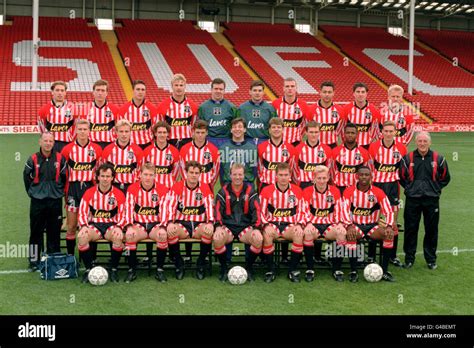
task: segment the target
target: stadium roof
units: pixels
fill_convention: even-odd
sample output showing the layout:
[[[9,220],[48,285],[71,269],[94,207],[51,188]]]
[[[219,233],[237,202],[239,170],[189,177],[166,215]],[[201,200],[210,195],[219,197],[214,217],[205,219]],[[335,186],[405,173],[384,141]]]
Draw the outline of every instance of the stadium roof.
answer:
[[[268,1],[258,0],[249,0],[245,1],[239,0],[227,0],[228,3],[238,3],[263,4],[271,6],[286,6],[284,5],[296,6],[307,5],[322,9],[324,8],[333,9],[357,9],[364,12],[369,11],[377,11],[386,12],[397,11],[401,9],[405,11],[409,11],[410,0],[272,0]],[[441,0],[437,1],[415,0],[415,12],[443,17],[458,15],[474,17],[474,0]]]

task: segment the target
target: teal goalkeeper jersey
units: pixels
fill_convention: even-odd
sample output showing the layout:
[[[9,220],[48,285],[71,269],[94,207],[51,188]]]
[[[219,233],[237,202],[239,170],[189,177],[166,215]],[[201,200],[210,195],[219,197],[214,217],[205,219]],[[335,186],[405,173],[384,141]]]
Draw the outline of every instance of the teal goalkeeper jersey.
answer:
[[[246,121],[247,127],[246,136],[252,138],[267,139],[269,138],[269,134],[268,130],[269,126],[269,120],[274,117],[278,117],[275,108],[270,104],[264,101],[259,104],[255,104],[251,100],[241,104],[236,115],[242,117]]]
[[[198,118],[207,122],[208,122],[208,131],[210,137],[221,138],[231,138],[230,127],[231,120],[236,117],[237,108],[231,103],[225,99],[219,102],[214,100],[210,99],[201,104],[199,108],[198,114]]]
[[[252,139],[246,139],[240,143],[234,142],[231,138],[223,143],[219,150],[221,164],[220,167],[220,174],[221,186],[225,183],[231,182],[230,173],[230,168],[233,163],[242,163],[245,167],[245,182],[254,183],[256,178],[258,162],[257,147]]]

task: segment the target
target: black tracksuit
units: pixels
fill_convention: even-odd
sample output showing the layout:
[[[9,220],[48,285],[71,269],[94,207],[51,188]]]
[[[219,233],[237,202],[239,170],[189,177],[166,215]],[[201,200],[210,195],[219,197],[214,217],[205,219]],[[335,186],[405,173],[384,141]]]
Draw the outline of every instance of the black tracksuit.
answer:
[[[414,152],[408,154],[402,159],[400,169],[400,184],[404,187],[406,199],[404,214],[405,234],[404,243],[405,261],[414,263],[417,245],[419,225],[422,213],[424,218],[425,234],[423,245],[424,256],[427,263],[432,263],[436,262],[436,253],[438,238],[439,212],[439,199],[442,188],[448,185],[450,178],[447,162],[443,156],[431,150],[423,157],[417,150],[412,151]]]
[[[29,241],[30,247],[30,264],[39,263],[34,257],[42,250],[43,233],[46,227],[47,237],[47,253],[60,252],[60,233],[62,222],[62,199],[67,178],[66,160],[61,155],[58,162],[57,152],[53,151],[49,157],[45,157],[40,151],[34,155],[30,156],[25,165],[23,176],[25,188],[28,195],[31,199],[30,210],[30,237]],[[32,158],[36,156],[36,165]]]

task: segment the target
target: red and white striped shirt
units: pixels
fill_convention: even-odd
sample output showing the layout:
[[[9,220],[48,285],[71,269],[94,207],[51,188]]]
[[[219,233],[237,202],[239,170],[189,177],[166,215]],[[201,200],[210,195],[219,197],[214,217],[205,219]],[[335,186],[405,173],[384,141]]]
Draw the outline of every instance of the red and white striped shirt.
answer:
[[[110,144],[103,150],[102,157],[102,163],[109,162],[114,166],[116,174],[114,182],[117,183],[131,184],[137,181],[140,168],[139,167],[142,161],[143,153],[140,147],[135,144],[129,144],[122,148],[117,141],[111,144]]]
[[[180,151],[180,159],[181,175],[185,180],[187,176],[185,169],[185,163],[189,161],[197,161],[203,166],[200,177],[200,182],[209,185],[211,189],[214,187],[218,177],[220,166],[220,156],[217,147],[208,141],[200,148],[196,145],[194,141],[191,141],[183,146]]]
[[[371,185],[368,190],[364,192],[359,190],[356,185],[346,188],[343,196],[350,210],[352,222],[358,224],[374,224],[379,222],[381,212],[385,217],[387,225],[392,226],[394,222],[394,214],[388,198],[382,190],[376,187]]]
[[[371,144],[369,149],[369,153],[371,161],[370,166],[373,174],[372,180],[373,182],[382,183],[394,182],[399,180],[399,169],[402,158],[407,154],[407,149],[402,143],[395,141],[393,143],[390,147],[386,147],[383,143],[383,139]]]
[[[146,163],[149,162],[154,165],[156,174],[155,178],[155,182],[165,186],[169,189],[173,186],[177,179],[179,168],[180,155],[178,150],[172,145],[168,143],[163,149],[160,149],[155,142],[144,150],[142,163]]]
[[[153,137],[151,127],[157,120],[157,109],[151,102],[144,100],[138,107],[132,100],[123,105],[120,110],[118,119],[126,119],[132,124],[131,135],[131,142],[140,145],[152,143]]]
[[[412,139],[414,132],[414,119],[412,114],[408,107],[402,107],[400,111],[394,114],[388,107],[386,112],[381,115],[380,128],[380,138],[382,138],[382,132],[381,134],[383,124],[387,121],[391,121],[395,122],[396,126],[396,140],[397,140],[405,145],[408,145]]]
[[[112,186],[109,191],[102,193],[100,190],[98,185],[97,185],[90,188],[85,192],[80,204],[78,220],[80,226],[85,226],[91,223],[115,223],[119,228],[123,226],[125,196],[120,190]]]
[[[285,162],[290,165],[290,171],[292,171],[294,167],[294,162],[296,157],[294,147],[287,142],[282,141],[279,145],[275,145],[270,139],[258,145],[258,175],[261,183],[270,184],[274,184],[276,181],[276,167],[278,163]]]
[[[342,144],[332,150],[333,156],[332,177],[336,186],[341,186],[346,187],[354,185],[356,182],[356,173],[359,167],[363,165],[368,165],[369,157],[369,152],[360,146],[356,146],[354,149],[350,150],[343,144]]]
[[[343,119],[342,130],[347,123],[353,123],[357,128],[358,132],[356,142],[362,146],[369,145],[373,140],[379,138],[379,124],[381,116],[378,110],[373,105],[368,102],[366,104],[363,108],[359,108],[354,102],[345,106],[342,111],[342,121]]]
[[[284,191],[281,191],[277,186],[277,184],[273,184],[265,187],[260,194],[261,208],[261,216],[263,224],[274,222],[285,222],[293,224],[297,224],[298,223],[303,225],[306,223],[305,219],[304,204],[302,190],[297,186],[293,184],[289,184],[288,188]]]
[[[305,118],[308,112],[308,107],[306,102],[298,98],[292,103],[287,103],[284,99],[284,95],[272,102],[273,107],[275,108],[278,116],[280,118],[284,121],[283,136],[283,141],[290,143],[290,144],[301,141],[304,132],[305,122]]]
[[[125,220],[124,225],[136,223],[146,223],[163,222],[162,214],[166,213],[164,207],[166,203],[166,197],[168,193],[168,189],[163,185],[155,185],[149,190],[144,189],[140,182],[136,182],[128,188],[126,196],[125,213]]]
[[[119,108],[111,103],[107,102],[101,107],[97,106],[93,100],[92,102],[87,103],[85,111],[83,118],[87,119],[90,123],[90,132],[89,139],[93,142],[105,142],[112,143],[115,139],[115,130],[114,132],[115,121],[119,113]]]
[[[332,166],[332,149],[327,145],[322,144],[319,142],[314,146],[309,146],[308,141],[300,143],[295,149],[294,174],[295,183],[308,182],[312,182],[314,178],[314,170],[317,165],[324,165],[328,167]]]
[[[173,97],[169,97],[161,102],[158,107],[158,116],[159,120],[167,122],[171,127],[171,131],[169,137],[171,139],[188,139],[192,137],[192,127],[197,119],[198,111],[198,106],[186,97],[182,102],[177,102]]]
[[[338,137],[342,135],[343,128],[342,127],[343,123],[341,117],[342,111],[342,107],[338,105],[332,104],[327,108],[322,106],[319,100],[313,107],[310,111],[307,117],[308,121],[317,121],[320,125],[320,130],[319,139],[322,144],[331,145],[335,145],[338,141]]]
[[[319,224],[335,224],[342,223],[346,225],[351,224],[350,214],[347,206],[338,189],[334,186],[328,185],[324,192],[319,192],[314,185],[303,190],[303,198],[305,202],[306,220],[308,223]]]
[[[70,142],[74,139],[74,132],[75,120],[78,116],[76,114],[74,104],[67,101],[67,100],[60,106],[56,106],[52,100],[50,102],[40,108],[38,114],[38,124],[40,132],[43,133],[47,131],[53,133],[55,141]]]
[[[191,189],[187,186],[186,181],[181,181],[174,184],[167,196],[166,213],[167,221],[182,221],[205,222],[214,222],[214,217],[213,194],[212,192],[207,184],[199,184],[193,189]]]
[[[82,182],[89,182],[95,180],[95,171],[101,163],[100,162],[102,154],[102,150],[100,146],[94,143],[89,141],[85,146],[81,146],[77,141],[70,143],[64,147],[61,153],[66,159],[68,166],[68,181],[73,182],[77,181]]]

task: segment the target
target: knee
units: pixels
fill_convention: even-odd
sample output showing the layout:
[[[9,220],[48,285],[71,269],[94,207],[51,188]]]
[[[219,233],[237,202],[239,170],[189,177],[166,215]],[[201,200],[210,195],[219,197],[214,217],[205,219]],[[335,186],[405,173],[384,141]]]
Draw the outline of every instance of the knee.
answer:
[[[336,237],[339,239],[343,239],[345,238],[347,233],[344,227],[340,226],[339,225],[336,229]]]
[[[125,238],[127,242],[131,242],[135,240],[137,233],[135,229],[133,228],[128,228],[128,229],[125,234]]]
[[[89,237],[89,232],[87,228],[82,228],[79,232],[77,238],[79,243],[84,243],[88,241]]]
[[[258,230],[253,230],[251,236],[251,244],[252,244],[258,247],[261,246],[262,242],[263,242],[263,238],[262,233]]]
[[[213,236],[213,242],[221,244],[223,242],[224,242],[225,237],[224,230],[221,228],[217,228],[214,233]]]
[[[160,228],[157,232],[156,237],[159,242],[165,242],[167,239],[167,231],[163,229]]]
[[[293,230],[293,232],[294,238],[299,239],[303,239],[304,233],[303,228],[302,230],[301,226],[295,226]]]
[[[113,243],[119,244],[123,242],[123,235],[122,231],[118,229],[114,229],[111,234],[111,239]]]

